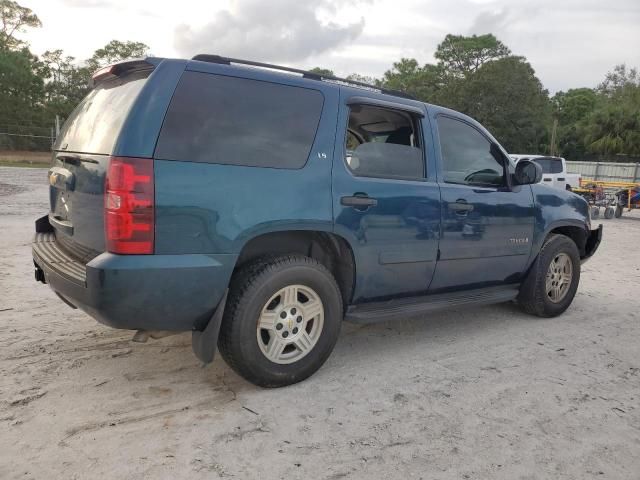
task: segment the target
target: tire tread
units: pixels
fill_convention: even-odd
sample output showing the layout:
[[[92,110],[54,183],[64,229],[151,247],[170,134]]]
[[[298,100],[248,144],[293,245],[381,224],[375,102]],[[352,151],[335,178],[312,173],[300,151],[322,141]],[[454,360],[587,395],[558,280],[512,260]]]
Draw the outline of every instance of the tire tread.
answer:
[[[242,318],[244,311],[248,308],[252,292],[259,287],[263,279],[289,267],[298,266],[306,266],[320,271],[330,280],[340,302],[340,311],[342,311],[342,299],[338,285],[329,270],[316,260],[312,258],[297,254],[287,255],[269,255],[260,258],[240,268],[232,277],[230,284],[229,294],[218,339],[218,348],[225,362],[237,373],[252,383],[265,387],[273,387],[282,386],[278,383],[272,383],[258,375],[244,363],[237,353],[240,349],[240,336],[236,333],[239,326],[237,319]],[[330,354],[330,350],[322,360],[323,363]]]
[[[560,234],[550,234],[544,243],[538,255],[524,281],[520,289],[520,293],[518,297],[518,302],[524,311],[527,313],[541,317],[550,317],[555,316],[562,312],[557,313],[549,311],[545,299],[546,293],[541,286],[545,284],[548,265],[540,260],[545,258],[547,251],[552,250],[559,247],[558,242],[569,242],[577,254],[577,247],[573,241],[567,236]],[[574,272],[574,278],[579,279],[579,269],[578,272]]]

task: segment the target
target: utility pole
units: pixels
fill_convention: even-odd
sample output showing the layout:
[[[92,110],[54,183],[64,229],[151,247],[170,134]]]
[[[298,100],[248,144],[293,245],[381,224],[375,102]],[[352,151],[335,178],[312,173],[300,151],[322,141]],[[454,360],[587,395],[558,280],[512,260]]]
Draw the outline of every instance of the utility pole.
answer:
[[[56,114],[55,119],[55,126],[56,138],[59,136],[60,132],[60,118],[58,114]]]

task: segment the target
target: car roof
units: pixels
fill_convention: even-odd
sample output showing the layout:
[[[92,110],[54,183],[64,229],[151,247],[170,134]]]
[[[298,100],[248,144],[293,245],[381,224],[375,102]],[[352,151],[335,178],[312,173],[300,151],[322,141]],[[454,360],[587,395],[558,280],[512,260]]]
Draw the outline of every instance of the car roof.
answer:
[[[285,72],[289,74],[296,74],[301,75],[303,79],[310,81],[322,81],[339,85],[346,85],[359,87],[365,90],[369,90],[378,92],[395,97],[414,99],[412,95],[402,91],[390,89],[386,87],[369,84],[362,82],[306,70],[291,67],[248,60],[226,57],[210,54],[199,54],[191,58],[191,62],[204,62],[230,66],[246,66],[256,68],[260,68],[274,72]]]

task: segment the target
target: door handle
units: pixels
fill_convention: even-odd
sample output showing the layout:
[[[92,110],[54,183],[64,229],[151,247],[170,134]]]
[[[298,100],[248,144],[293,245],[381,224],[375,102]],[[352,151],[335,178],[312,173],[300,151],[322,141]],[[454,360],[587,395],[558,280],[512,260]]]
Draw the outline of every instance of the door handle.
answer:
[[[377,206],[377,200],[373,198],[369,197],[365,194],[356,194],[352,196],[347,196],[341,197],[341,205],[346,206],[353,207],[359,210],[365,210],[370,207]]]
[[[454,202],[448,203],[448,208],[453,211],[460,215],[465,215],[474,209],[474,206],[461,199]]]

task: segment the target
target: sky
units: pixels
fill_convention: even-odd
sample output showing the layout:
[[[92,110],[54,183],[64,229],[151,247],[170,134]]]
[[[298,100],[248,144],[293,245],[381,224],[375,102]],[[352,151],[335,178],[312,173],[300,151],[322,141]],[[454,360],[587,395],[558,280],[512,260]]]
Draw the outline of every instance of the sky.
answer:
[[[616,64],[625,63],[630,67],[640,67],[640,0],[284,0],[17,0],[21,5],[31,8],[41,19],[44,27],[23,32],[19,38],[28,41],[35,54],[59,48],[80,60],[90,57],[94,51],[113,39],[145,42],[154,56],[187,58],[201,52],[307,68],[317,66],[332,69],[339,77],[354,73],[379,77],[402,57],[416,58],[420,63],[435,63],[433,53],[447,33],[464,35],[493,33],[517,55],[526,56],[546,88],[552,92],[581,87],[595,87]]]

